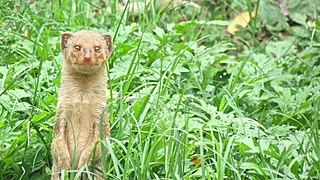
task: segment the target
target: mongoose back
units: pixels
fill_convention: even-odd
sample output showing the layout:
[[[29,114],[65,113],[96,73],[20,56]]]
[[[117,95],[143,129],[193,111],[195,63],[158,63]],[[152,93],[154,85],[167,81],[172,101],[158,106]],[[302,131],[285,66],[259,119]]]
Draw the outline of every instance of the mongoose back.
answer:
[[[59,179],[61,170],[65,170],[78,169],[84,165],[89,159],[96,142],[100,139],[100,122],[103,118],[103,133],[105,137],[110,135],[110,128],[107,113],[103,113],[106,106],[107,90],[107,78],[105,62],[111,55],[112,47],[112,37],[108,34],[103,34],[93,31],[82,30],[74,33],[68,32],[62,34],[61,39],[61,49],[65,58],[62,69],[61,86],[55,119],[53,135],[53,141],[51,146],[53,158],[52,174],[51,179]],[[101,155],[100,146],[96,148],[95,156],[96,160],[96,166],[101,167]],[[71,165],[74,159],[74,166]]]

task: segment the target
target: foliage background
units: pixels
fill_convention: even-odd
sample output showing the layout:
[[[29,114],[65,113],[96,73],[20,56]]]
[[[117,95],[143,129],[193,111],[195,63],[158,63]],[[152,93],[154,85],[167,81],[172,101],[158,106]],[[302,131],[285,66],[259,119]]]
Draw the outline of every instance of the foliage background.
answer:
[[[320,103],[320,62],[319,58],[320,36],[319,1],[315,0],[304,1],[294,0],[281,1],[269,0],[256,1],[244,0],[231,1],[221,0],[212,1],[206,0],[163,3],[168,1],[74,1],[18,1],[8,0],[0,3],[0,143],[0,179],[46,179],[50,177],[51,161],[50,146],[52,139],[52,126],[56,109],[63,56],[59,53],[60,43],[60,34],[65,31],[74,31],[82,29],[91,29],[112,34],[114,38],[114,49],[112,57],[108,62],[110,98],[108,100],[108,111],[112,128],[112,137],[103,142],[110,152],[105,155],[104,171],[108,179],[306,179],[320,179],[319,107]],[[247,11],[251,21],[233,35],[227,32],[227,24],[243,11]],[[76,172],[76,177],[81,172],[87,172],[89,168],[85,167]],[[257,14],[251,12],[255,7]]]

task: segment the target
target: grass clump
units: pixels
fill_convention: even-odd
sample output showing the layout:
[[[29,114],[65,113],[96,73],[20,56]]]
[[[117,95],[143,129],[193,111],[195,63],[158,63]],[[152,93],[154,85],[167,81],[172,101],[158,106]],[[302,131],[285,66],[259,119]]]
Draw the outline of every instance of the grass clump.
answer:
[[[88,29],[111,33],[114,37],[114,49],[112,57],[107,63],[109,80],[110,97],[108,101],[108,112],[111,123],[111,137],[101,142],[110,152],[104,155],[104,173],[108,179],[314,179],[320,179],[319,118],[320,89],[319,42],[319,26],[318,9],[305,2],[290,0],[285,5],[272,0],[236,2],[222,1],[211,2],[206,0],[181,4],[172,2],[159,7],[158,1],[129,1],[123,4],[114,0],[104,4],[97,1],[90,2],[84,1],[28,2],[2,1],[0,11],[1,32],[0,37],[0,157],[0,179],[46,179],[50,177],[51,161],[50,146],[52,139],[52,127],[59,88],[60,70],[63,58],[59,51],[59,37],[61,32]],[[251,10],[258,7],[257,15],[247,24],[248,28],[239,28],[235,35],[225,33],[226,26],[231,19],[242,11]],[[88,166],[75,172],[75,179],[83,172],[89,171]],[[133,3],[140,3],[136,12],[132,9]],[[281,9],[283,5],[287,8],[287,14]],[[273,12],[271,16],[265,15],[268,11]]]

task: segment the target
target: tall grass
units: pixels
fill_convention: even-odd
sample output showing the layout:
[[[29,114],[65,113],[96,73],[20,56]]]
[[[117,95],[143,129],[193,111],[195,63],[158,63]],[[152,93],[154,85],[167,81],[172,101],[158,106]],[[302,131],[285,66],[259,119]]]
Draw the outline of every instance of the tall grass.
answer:
[[[51,164],[50,146],[52,139],[52,127],[59,88],[61,63],[63,59],[59,49],[61,32],[83,29],[91,29],[111,33],[114,38],[114,51],[107,64],[110,95],[107,110],[111,124],[111,136],[98,142],[108,150],[103,152],[103,172],[107,179],[320,179],[319,118],[319,56],[317,47],[311,46],[319,39],[319,35],[313,29],[300,25],[295,27],[285,26],[284,31],[294,32],[286,37],[279,32],[264,28],[269,26],[260,14],[260,9],[249,25],[249,31],[240,32],[241,42],[223,33],[226,14],[240,7],[235,2],[219,1],[215,4],[205,0],[199,8],[182,4],[170,4],[157,9],[157,2],[149,3],[141,0],[137,15],[132,14],[131,3],[136,1],[128,1],[120,10],[116,1],[111,1],[105,5],[98,2],[81,1],[27,2],[4,1],[0,3],[0,19],[1,25],[0,42],[0,157],[0,179],[49,179]],[[95,176],[87,165],[79,170],[73,172],[71,179],[77,179],[83,172]],[[245,7],[251,12],[251,8],[261,6],[261,2],[246,1]],[[260,38],[265,32],[273,35],[263,44],[259,44],[265,36]],[[297,34],[295,28],[299,28],[301,34]],[[317,17],[313,17],[315,23],[319,21]]]

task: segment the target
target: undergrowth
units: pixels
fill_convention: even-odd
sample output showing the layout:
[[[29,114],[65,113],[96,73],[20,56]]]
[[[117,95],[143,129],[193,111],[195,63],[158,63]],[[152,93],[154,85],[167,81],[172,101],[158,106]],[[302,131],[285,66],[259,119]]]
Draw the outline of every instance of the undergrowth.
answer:
[[[320,153],[319,112],[320,100],[319,9],[308,1],[291,0],[287,2],[288,16],[283,15],[276,1],[198,1],[198,6],[187,4],[168,4],[159,8],[156,1],[150,3],[143,1],[144,6],[139,6],[136,12],[130,8],[130,0],[120,8],[117,1],[104,2],[80,0],[82,1],[1,1],[0,6],[0,20],[1,24],[0,45],[0,179],[46,179],[50,177],[52,161],[50,151],[50,146],[52,139],[52,127],[56,108],[63,57],[60,51],[60,34],[65,31],[74,31],[82,29],[91,29],[112,34],[114,38],[113,54],[106,65],[108,70],[110,97],[108,101],[108,112],[111,125],[111,137],[101,142],[109,150],[104,156],[104,173],[108,179],[320,179]],[[258,14],[250,22],[247,28],[243,28],[235,35],[226,34],[225,30],[232,13],[238,13],[259,6]],[[82,167],[75,175],[88,171],[88,167]]]

